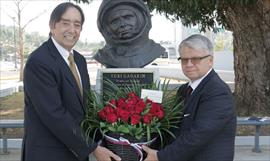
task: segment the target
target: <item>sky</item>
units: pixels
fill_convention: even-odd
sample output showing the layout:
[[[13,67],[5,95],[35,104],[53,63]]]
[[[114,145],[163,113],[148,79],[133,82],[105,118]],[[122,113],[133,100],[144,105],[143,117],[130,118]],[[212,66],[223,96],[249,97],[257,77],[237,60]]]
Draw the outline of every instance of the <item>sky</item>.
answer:
[[[27,25],[26,30],[27,33],[34,32],[38,32],[42,35],[47,36],[49,32],[49,26],[48,24],[50,15],[52,11],[59,3],[64,2],[63,0],[23,0],[22,7],[23,5],[22,18],[22,25],[25,25],[28,21],[41,13],[45,10],[45,13]],[[165,18],[165,16],[157,14],[156,12],[152,12],[153,17],[152,18],[152,29],[150,30],[149,37],[150,38],[157,42],[164,41],[169,41],[177,43],[179,42],[182,36],[181,24],[180,22],[173,23]],[[79,4],[83,10],[85,15],[85,22],[83,26],[83,29],[81,33],[80,40],[84,42],[97,42],[104,41],[104,39],[98,30],[96,22],[97,18],[98,9],[102,0],[93,0],[93,2],[89,4]],[[17,19],[16,14],[16,10],[15,5],[13,0],[0,0],[0,25],[13,26],[15,21],[10,17],[16,17],[16,21]]]

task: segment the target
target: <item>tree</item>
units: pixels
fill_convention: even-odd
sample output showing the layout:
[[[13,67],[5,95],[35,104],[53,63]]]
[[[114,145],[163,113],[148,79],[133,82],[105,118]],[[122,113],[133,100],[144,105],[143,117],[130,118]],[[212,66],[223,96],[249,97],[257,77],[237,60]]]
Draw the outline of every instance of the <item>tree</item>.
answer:
[[[1,34],[0,39],[1,47],[0,51],[2,52],[1,55],[1,60],[5,58],[7,58],[8,55],[13,54],[17,51],[16,50],[14,43],[14,32],[15,32],[13,28],[14,27],[8,27],[1,25],[0,26],[0,36]]]
[[[16,8],[15,12],[16,16],[12,16],[8,14],[9,17],[14,20],[18,28],[18,33],[19,41],[18,39],[19,45],[18,52],[20,60],[20,75],[19,80],[21,81],[23,80],[23,76],[24,60],[24,44],[25,44],[24,40],[25,28],[33,21],[39,17],[47,11],[45,10],[44,10],[32,18],[28,20],[25,24],[22,24],[21,19],[22,13],[25,6],[25,4],[23,4],[23,0],[14,0],[14,4],[16,7]]]
[[[0,36],[0,41],[2,45],[2,49],[0,49],[3,53],[1,56],[3,57],[1,58],[6,58],[8,55],[13,54],[18,50],[14,47],[16,47],[14,44],[14,40],[13,35],[14,37],[14,32],[18,31],[18,29],[17,27],[14,31],[13,26],[7,26],[1,25],[0,28],[1,28],[0,32],[1,38]],[[24,44],[24,58],[27,58],[28,55],[26,54],[30,53],[41,45],[41,43],[48,39],[47,38],[46,36],[42,36],[37,32],[33,32],[31,33],[25,33]]]
[[[165,16],[173,21],[181,19],[182,23],[187,26],[196,25],[200,26],[201,31],[208,29],[216,30],[219,25],[233,32],[234,58],[235,80],[235,90],[234,92],[237,110],[239,115],[251,115],[256,114],[261,115],[270,113],[270,24],[270,0],[205,0],[201,1],[195,0],[145,0],[151,10],[155,10],[160,13],[165,14]],[[84,0],[85,2],[89,0]]]
[[[269,52],[270,46],[270,27],[269,23],[270,17],[270,1],[266,0],[206,0],[202,1],[192,0],[163,0],[158,2],[157,0],[146,0],[151,9],[156,9],[158,12],[163,13],[168,17],[172,16],[175,19],[181,19],[184,25],[193,25],[200,24],[202,32],[209,27],[215,31],[217,25],[221,25],[227,29],[233,32],[234,42],[234,58],[235,80],[235,91],[234,91],[237,109],[239,115],[265,114],[270,113],[270,56]]]

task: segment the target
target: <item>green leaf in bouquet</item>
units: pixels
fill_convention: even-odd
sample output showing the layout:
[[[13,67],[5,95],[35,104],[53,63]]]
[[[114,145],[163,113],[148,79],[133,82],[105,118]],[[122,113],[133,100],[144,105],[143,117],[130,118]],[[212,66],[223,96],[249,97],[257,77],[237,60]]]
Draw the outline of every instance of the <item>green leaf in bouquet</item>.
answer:
[[[139,140],[141,140],[142,136],[143,138],[142,134],[139,134],[135,135],[135,138]]]
[[[169,134],[174,138],[176,138],[174,134],[169,130],[165,128],[166,129],[161,129],[167,132]]]
[[[106,127],[106,124],[104,122],[100,122],[100,128],[102,128]]]
[[[119,125],[117,128],[117,132],[124,133],[124,134],[128,134],[129,132],[129,131],[128,127],[127,127],[123,125]]]
[[[147,105],[144,110],[141,114],[143,116],[147,114],[150,110],[150,106],[148,105]]]
[[[116,128],[113,126],[108,126],[108,130],[112,132],[116,132]]]
[[[154,127],[158,128],[162,125],[161,124],[160,122],[157,122]]]
[[[103,135],[107,133],[108,132],[110,131],[107,129],[103,129],[102,131]]]
[[[150,141],[151,139],[151,135],[150,126],[148,126],[150,125],[146,126],[147,134],[147,141]]]
[[[161,131],[161,129],[157,128],[156,127],[156,131],[158,134],[160,139],[161,145],[162,148],[163,146],[163,141],[164,143],[163,139],[163,135]]]
[[[143,130],[142,128],[139,128],[135,129],[135,135],[139,135],[140,134],[144,131]]]

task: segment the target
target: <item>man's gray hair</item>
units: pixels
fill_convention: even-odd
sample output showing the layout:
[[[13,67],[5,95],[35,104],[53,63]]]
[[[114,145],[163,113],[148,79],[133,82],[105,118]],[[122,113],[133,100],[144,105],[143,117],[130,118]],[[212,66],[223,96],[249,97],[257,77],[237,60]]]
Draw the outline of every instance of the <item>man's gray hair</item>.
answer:
[[[195,35],[192,35],[182,41],[179,46],[179,52],[180,50],[180,49],[184,47],[188,47],[196,50],[205,50],[209,53],[208,54],[213,56],[213,46],[210,40],[206,37],[202,35],[198,34],[193,34]]]

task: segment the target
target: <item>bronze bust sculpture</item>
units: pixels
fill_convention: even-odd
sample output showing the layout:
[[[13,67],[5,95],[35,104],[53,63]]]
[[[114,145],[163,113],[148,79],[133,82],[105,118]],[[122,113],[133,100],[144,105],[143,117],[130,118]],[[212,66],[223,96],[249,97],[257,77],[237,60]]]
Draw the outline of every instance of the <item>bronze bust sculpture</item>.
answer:
[[[148,8],[144,2],[140,0],[103,0],[103,1],[99,9],[97,22],[99,31],[100,31],[105,39],[106,43],[105,47],[101,49],[94,55],[94,59],[109,68],[139,68],[143,67],[147,65],[160,56],[165,53],[165,49],[161,46],[149,38],[149,32],[152,26],[151,23],[151,17],[150,12]]]

